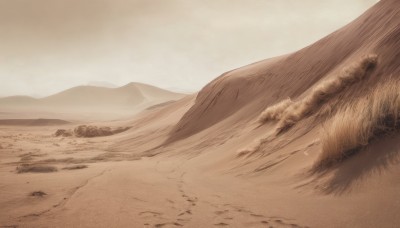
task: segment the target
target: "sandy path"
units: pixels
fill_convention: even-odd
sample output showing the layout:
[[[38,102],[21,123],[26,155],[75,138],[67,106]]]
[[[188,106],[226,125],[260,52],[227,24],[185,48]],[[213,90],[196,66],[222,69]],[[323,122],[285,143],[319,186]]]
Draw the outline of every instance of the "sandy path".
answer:
[[[22,227],[79,227],[145,227],[200,227],[224,226],[237,227],[264,227],[268,225],[274,227],[300,227],[292,219],[276,216],[268,216],[250,207],[236,203],[232,199],[238,197],[242,203],[245,188],[230,192],[228,188],[236,188],[232,184],[228,187],[225,181],[219,178],[212,179],[185,167],[185,163],[178,159],[171,159],[167,162],[152,158],[128,162],[114,162],[100,165],[95,174],[67,193],[64,197],[67,198],[60,206],[22,217],[19,224]]]

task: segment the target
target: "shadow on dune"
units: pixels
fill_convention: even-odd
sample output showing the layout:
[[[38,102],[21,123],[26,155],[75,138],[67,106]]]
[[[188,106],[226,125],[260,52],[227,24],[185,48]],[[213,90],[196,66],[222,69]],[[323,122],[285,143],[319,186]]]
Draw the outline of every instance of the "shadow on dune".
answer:
[[[397,135],[388,136],[373,142],[366,148],[353,157],[346,160],[335,169],[333,177],[327,182],[323,192],[327,194],[333,194],[338,195],[350,193],[354,188],[363,187],[365,188],[369,186],[366,182],[370,177],[383,174],[390,171],[392,167],[400,162],[400,134],[395,134]]]

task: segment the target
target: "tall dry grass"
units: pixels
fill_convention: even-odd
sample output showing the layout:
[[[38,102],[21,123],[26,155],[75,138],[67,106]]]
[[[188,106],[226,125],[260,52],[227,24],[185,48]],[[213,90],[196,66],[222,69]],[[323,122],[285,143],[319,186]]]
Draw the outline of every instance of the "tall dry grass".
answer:
[[[342,91],[347,87],[362,79],[367,76],[370,71],[377,65],[377,55],[371,54],[365,56],[350,66],[346,68],[334,77],[319,84],[305,97],[299,101],[293,102],[289,99],[287,99],[275,105],[268,108],[260,115],[259,120],[264,123],[271,120],[275,120],[279,121],[278,127],[278,131],[284,130],[290,127],[303,118],[319,109],[322,104]]]
[[[335,115],[325,127],[324,133],[322,137],[322,152],[315,166],[318,167],[328,166],[342,160],[358,151],[361,148],[367,145],[372,139],[385,133],[399,129],[400,125],[400,82],[392,80],[375,88],[372,93],[361,99],[345,107]]]

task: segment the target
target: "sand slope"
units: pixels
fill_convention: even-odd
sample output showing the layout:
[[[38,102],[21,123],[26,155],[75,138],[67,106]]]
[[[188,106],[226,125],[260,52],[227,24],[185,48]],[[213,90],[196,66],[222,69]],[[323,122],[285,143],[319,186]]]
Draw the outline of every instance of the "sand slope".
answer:
[[[399,54],[398,48],[399,22],[398,1],[386,0],[381,2],[350,24],[315,43],[297,52],[284,56],[255,63],[226,73],[208,84],[198,95],[196,103],[182,119],[171,136],[172,141],[193,134],[229,117],[243,109],[247,109],[246,114],[239,118],[243,121],[253,118],[269,105],[288,97],[296,99],[306,93],[315,84],[321,80],[332,75],[364,55],[373,53],[379,55],[379,69],[371,77],[371,83],[382,78],[399,74],[398,58]],[[352,92],[357,92],[355,88]]]

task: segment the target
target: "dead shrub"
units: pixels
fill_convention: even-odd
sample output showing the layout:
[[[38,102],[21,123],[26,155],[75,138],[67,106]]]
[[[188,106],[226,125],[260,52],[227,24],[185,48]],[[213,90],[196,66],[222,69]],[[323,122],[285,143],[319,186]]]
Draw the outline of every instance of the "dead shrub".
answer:
[[[73,133],[71,130],[59,129],[55,132],[55,136],[58,137],[62,136],[63,137],[70,137],[74,134]]]
[[[80,125],[74,129],[74,132],[77,137],[86,137],[86,138],[90,137],[94,137],[109,136],[115,134],[120,133],[129,129],[131,128],[129,127],[120,127],[116,129],[113,130],[112,128],[108,127],[101,127],[84,125]]]
[[[112,135],[112,131],[110,127],[100,127],[94,126],[80,125],[74,129],[74,132],[77,137],[92,137],[107,136]]]

